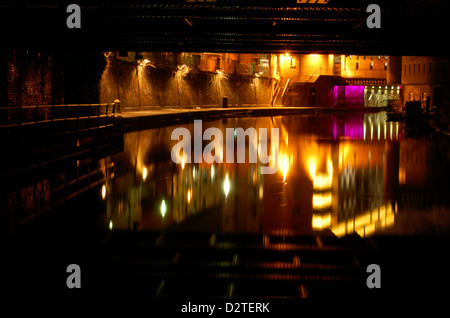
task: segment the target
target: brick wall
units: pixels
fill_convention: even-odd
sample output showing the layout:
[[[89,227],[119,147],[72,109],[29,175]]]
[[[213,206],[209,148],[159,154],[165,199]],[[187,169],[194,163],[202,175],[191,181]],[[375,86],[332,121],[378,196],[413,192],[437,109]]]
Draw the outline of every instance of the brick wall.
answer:
[[[50,104],[52,91],[52,63],[50,54],[43,52],[35,52],[25,51],[23,52],[15,51],[6,57],[6,102],[8,107],[31,106],[38,104],[41,105]]]

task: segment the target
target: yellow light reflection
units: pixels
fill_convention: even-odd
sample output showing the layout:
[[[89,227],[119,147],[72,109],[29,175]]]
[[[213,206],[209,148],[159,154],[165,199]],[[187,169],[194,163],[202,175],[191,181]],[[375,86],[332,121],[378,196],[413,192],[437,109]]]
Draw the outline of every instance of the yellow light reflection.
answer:
[[[318,173],[314,178],[313,182],[313,186],[315,190],[324,190],[331,189],[332,183],[332,179],[330,175],[325,173]]]
[[[333,164],[332,160],[328,160],[327,169],[328,172],[331,178],[333,171]]]
[[[191,199],[191,192],[192,191],[188,190],[187,197],[187,202],[190,203]]]
[[[228,175],[226,175],[223,187],[226,198],[227,197],[230,191],[230,184],[229,180]]]
[[[399,181],[399,185],[404,185],[406,182],[406,173],[404,168],[402,167],[400,167],[399,170],[399,177],[398,175]]]
[[[321,193],[314,193],[313,196],[313,209],[322,209],[327,208],[331,206],[332,196],[332,194],[330,190],[329,192]]]
[[[387,228],[393,225],[395,217],[395,212],[392,208],[391,204],[387,204],[366,212],[356,217],[354,220],[352,219],[341,222],[336,225],[331,227],[332,232],[338,237],[355,232],[359,234],[360,236],[365,237],[372,235],[378,229],[382,229]]]
[[[326,213],[328,214],[320,215],[313,214],[312,221],[312,225],[313,229],[320,229],[329,228],[331,225],[331,213]]]
[[[283,182],[287,181],[286,180],[287,175],[289,170],[289,161],[285,153],[280,156],[281,164],[278,165],[281,166],[281,170],[283,177]]]

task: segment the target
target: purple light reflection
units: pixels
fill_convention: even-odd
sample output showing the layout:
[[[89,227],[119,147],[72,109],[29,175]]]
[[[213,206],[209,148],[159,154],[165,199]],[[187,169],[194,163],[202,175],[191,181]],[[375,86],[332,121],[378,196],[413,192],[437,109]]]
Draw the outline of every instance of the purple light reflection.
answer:
[[[333,120],[332,127],[333,139],[335,140],[341,138],[359,139],[363,139],[363,131],[364,115],[362,114],[360,115],[356,115],[341,117],[334,117]]]
[[[334,104],[335,104],[339,107],[347,107],[351,108],[364,107],[364,86],[358,85],[349,85],[347,86],[334,86],[333,93]]]

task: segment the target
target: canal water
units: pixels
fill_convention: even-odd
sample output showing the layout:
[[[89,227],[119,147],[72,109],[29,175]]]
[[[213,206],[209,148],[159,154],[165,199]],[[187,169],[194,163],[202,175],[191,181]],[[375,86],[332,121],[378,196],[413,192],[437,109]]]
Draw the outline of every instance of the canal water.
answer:
[[[450,232],[449,186],[449,136],[433,132],[421,133],[405,128],[403,122],[387,121],[385,112],[338,115],[305,115],[247,118],[228,118],[202,122],[202,129],[217,127],[225,134],[226,128],[279,128],[278,172],[274,174],[261,174],[262,163],[249,163],[249,152],[253,151],[260,156],[261,142],[249,143],[246,138],[246,163],[189,163],[187,158],[181,158],[178,164],[172,161],[171,151],[176,142],[170,139],[174,128],[186,127],[194,137],[194,124],[190,123],[124,133],[123,149],[85,158],[74,159],[62,166],[52,167],[41,176],[30,176],[10,187],[3,185],[2,202],[2,230],[93,229],[138,231],[143,230],[178,230],[183,231],[281,233],[310,234],[320,231],[330,232],[339,237],[357,232],[362,238],[377,234],[442,234]],[[223,148],[215,148],[215,154],[225,160],[226,144],[225,139]],[[202,149],[211,141],[203,141]]]

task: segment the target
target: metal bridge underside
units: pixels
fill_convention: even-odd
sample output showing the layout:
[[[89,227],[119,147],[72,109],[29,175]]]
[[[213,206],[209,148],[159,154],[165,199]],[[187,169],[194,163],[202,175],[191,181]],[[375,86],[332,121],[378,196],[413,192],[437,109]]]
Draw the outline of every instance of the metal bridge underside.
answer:
[[[43,4],[17,2],[0,5],[0,23],[2,38],[5,46],[11,48],[84,49],[151,51],[215,52],[250,52],[279,53],[286,52],[313,53],[332,53],[370,55],[444,55],[445,43],[449,40],[450,24],[447,14],[449,6],[446,0],[377,1],[381,9],[381,28],[369,29],[366,22],[371,13],[366,12],[367,7],[372,1],[345,1],[331,0],[324,4],[304,4],[297,0],[283,1],[217,0],[213,2],[195,0],[149,1],[138,0],[125,2],[117,0],[98,0],[86,2],[78,1],[81,8],[81,29],[69,29],[66,25],[68,3],[47,1]]]

